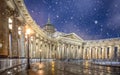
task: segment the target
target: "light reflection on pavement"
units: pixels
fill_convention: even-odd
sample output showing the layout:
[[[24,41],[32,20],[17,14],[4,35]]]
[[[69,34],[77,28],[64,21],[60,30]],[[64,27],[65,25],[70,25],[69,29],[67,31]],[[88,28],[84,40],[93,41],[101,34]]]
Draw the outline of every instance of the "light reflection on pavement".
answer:
[[[81,62],[74,64],[76,63],[68,62],[57,62],[54,61],[50,62],[42,62],[41,64],[39,63],[34,64],[35,68],[31,70],[27,71],[30,73],[25,74],[27,73],[22,73],[22,72],[16,75],[120,75],[120,68],[111,67],[107,67],[103,66],[93,65],[89,64],[89,62]],[[119,73],[116,73],[117,72]]]

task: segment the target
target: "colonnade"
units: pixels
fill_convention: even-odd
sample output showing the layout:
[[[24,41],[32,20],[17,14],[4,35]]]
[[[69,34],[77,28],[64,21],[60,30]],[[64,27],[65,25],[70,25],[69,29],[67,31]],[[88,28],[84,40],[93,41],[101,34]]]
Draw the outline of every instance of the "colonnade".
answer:
[[[112,60],[116,60],[120,59],[120,44],[118,40],[118,44],[114,44],[115,41],[114,40],[112,41],[107,42],[112,44],[111,45],[107,44],[102,43],[104,44],[102,45],[101,46],[98,42],[97,47],[96,44],[92,44],[91,42],[92,46],[90,45],[86,45],[84,46],[83,55],[83,59],[101,59]]]
[[[51,54],[55,52],[55,44],[53,43],[49,40],[45,39],[39,35],[37,36],[31,36],[30,41],[29,39],[30,43],[30,49],[29,47],[30,52],[31,53],[29,53],[31,58],[40,58],[40,51],[41,53],[41,58],[47,59],[45,58],[51,58],[55,56]],[[27,49],[27,45],[26,43],[26,47]]]
[[[82,59],[82,45],[78,44],[67,43],[61,42],[57,44],[57,49],[56,54],[57,52],[57,58],[60,59]]]
[[[82,45],[78,45],[80,44],[76,45],[68,43],[65,43],[61,42],[63,43],[56,41],[57,42],[53,41],[52,41],[45,39],[39,35],[39,37],[35,36],[31,36],[31,38],[29,38],[30,46],[29,51],[30,49],[30,53],[29,53],[31,58],[40,58],[40,49],[41,51],[41,56],[43,59],[47,59],[45,58],[50,59],[55,59],[53,58],[58,59],[82,59],[83,54],[82,49]],[[26,41],[25,46],[25,51],[26,49],[25,54],[27,54],[28,41]],[[27,55],[26,56],[27,58]]]

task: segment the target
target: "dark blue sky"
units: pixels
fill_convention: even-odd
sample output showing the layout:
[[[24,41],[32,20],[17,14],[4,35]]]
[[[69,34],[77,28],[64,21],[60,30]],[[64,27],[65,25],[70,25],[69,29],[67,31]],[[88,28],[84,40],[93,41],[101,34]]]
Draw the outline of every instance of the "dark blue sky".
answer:
[[[24,0],[29,12],[34,20],[36,21],[36,23],[42,27],[47,23],[48,15],[50,15],[51,23],[55,26],[58,31],[62,32],[69,33],[73,32],[80,36],[81,38],[86,39],[90,39],[92,40],[97,39],[114,38],[120,37],[120,0]]]

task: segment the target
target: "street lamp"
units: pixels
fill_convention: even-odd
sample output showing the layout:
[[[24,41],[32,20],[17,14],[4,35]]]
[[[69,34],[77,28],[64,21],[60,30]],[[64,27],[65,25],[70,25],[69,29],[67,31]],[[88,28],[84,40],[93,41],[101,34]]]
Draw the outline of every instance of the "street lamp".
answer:
[[[42,50],[40,48],[39,52],[40,50],[40,64],[41,62],[41,54]]]
[[[31,31],[32,30],[28,29],[26,30],[27,40],[28,38],[27,43],[28,41],[27,49],[27,69],[30,69],[30,65],[29,52],[29,39]]]

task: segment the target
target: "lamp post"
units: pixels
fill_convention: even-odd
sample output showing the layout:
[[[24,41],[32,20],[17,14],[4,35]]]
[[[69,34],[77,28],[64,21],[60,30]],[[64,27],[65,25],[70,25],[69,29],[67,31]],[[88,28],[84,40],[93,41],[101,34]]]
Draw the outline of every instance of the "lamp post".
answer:
[[[40,64],[41,62],[41,54],[42,50],[40,48]]]
[[[28,42],[27,49],[27,69],[30,69],[30,65],[29,52],[29,43],[30,31],[31,33],[30,29],[28,29],[26,30],[27,38],[28,39],[27,42]]]

